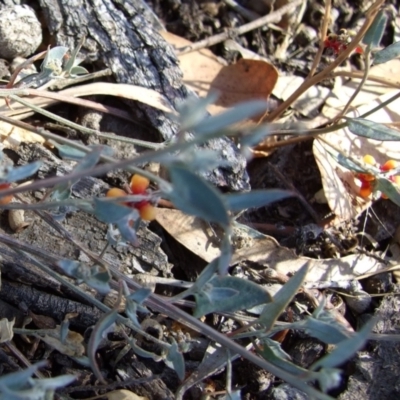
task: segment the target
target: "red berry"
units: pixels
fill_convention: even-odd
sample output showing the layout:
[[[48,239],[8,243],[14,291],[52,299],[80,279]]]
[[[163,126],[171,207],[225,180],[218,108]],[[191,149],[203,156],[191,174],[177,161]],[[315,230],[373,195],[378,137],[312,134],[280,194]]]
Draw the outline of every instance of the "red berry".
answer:
[[[365,198],[369,197],[371,194],[373,190],[371,183],[367,181],[363,181],[359,192],[359,196]]]
[[[11,202],[13,198],[13,195],[8,195],[6,196],[0,197],[0,205],[5,205]],[[11,183],[4,183],[0,184],[0,191],[6,189],[10,188]]]
[[[149,203],[147,203],[140,208],[139,211],[140,216],[143,220],[150,221],[154,220],[156,216],[156,208],[152,205]]]
[[[386,172],[391,170],[397,168],[398,164],[397,161],[393,160],[388,160],[380,167],[381,171],[382,171]]]
[[[106,197],[121,197],[129,195],[123,190],[118,188],[112,188],[106,193]]]
[[[130,187],[132,191],[133,194],[144,194],[150,183],[149,179],[137,174],[134,174],[131,179],[130,183]]]

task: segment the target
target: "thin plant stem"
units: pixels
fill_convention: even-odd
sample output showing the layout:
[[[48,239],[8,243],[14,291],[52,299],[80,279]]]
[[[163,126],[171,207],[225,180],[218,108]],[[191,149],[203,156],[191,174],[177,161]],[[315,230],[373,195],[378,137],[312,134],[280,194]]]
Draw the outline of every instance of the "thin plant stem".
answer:
[[[265,121],[271,122],[278,118],[295,100],[311,87],[317,84],[328,77],[331,72],[345,60],[347,59],[349,55],[353,52],[373,22],[377,13],[378,13],[385,0],[377,0],[370,8],[366,15],[366,18],[364,24],[344,51],[329,65],[321,72],[304,81],[294,93],[275,110],[265,118]]]
[[[325,39],[327,34],[328,28],[329,23],[331,15],[331,0],[325,0],[325,6],[324,17],[321,25],[320,34],[320,39],[319,48],[317,53],[314,59],[309,73],[308,78],[310,78],[314,75],[317,68],[321,60],[323,52],[325,48]]]
[[[355,90],[345,106],[341,111],[334,119],[334,121],[339,121],[347,112],[351,104],[360,92],[366,81],[367,80],[370,69],[371,55],[370,48],[368,47],[365,52],[364,58],[365,60],[365,68],[363,76],[359,84]]]

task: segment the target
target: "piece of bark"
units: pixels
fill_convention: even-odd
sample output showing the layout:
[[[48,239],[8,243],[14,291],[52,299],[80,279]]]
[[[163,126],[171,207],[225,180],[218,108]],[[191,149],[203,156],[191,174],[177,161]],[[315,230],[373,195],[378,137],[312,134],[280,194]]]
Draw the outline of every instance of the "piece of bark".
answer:
[[[186,98],[189,93],[182,82],[182,74],[176,57],[170,45],[167,44],[144,14],[145,9],[142,0],[82,0],[78,2],[70,2],[58,0],[41,0],[40,4],[45,23],[56,44],[74,48],[82,35],[87,36],[82,51],[87,54],[88,58],[97,65],[110,67],[115,80],[120,83],[128,83],[156,90],[161,93],[174,105]],[[223,138],[211,142],[207,147],[220,150],[224,160],[233,163],[231,167],[219,168],[206,176],[214,185],[233,190],[249,190],[249,180],[246,170],[246,162],[230,139]],[[128,101],[127,103],[135,117],[145,121],[159,132],[164,140],[170,139],[178,132],[178,126],[163,113],[144,104]]]
[[[0,298],[5,301],[18,307],[21,302],[24,302],[29,310],[37,314],[48,316],[55,319],[60,324],[67,313],[78,313],[77,317],[70,320],[72,327],[76,327],[80,329],[84,329],[96,323],[102,314],[102,312],[96,308],[92,307],[64,298],[40,291],[30,286],[14,283],[3,280],[0,294]]]

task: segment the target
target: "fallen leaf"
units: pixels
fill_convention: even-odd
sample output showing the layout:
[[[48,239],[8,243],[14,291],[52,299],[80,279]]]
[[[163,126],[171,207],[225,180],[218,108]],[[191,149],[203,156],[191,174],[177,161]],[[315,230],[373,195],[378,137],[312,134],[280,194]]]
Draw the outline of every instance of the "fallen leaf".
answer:
[[[20,128],[2,121],[0,123],[0,140],[4,147],[10,149],[18,149],[21,143],[38,143],[43,144],[45,141],[43,137],[30,131]]]
[[[315,85],[310,88],[292,103],[291,107],[303,115],[303,116],[311,118],[326,100],[330,93],[329,89],[323,86]],[[304,78],[297,76],[280,76],[273,90],[273,95],[282,100],[286,101],[300,85],[304,82]]]
[[[367,208],[372,204],[372,198],[363,199],[357,195],[358,191],[357,183],[354,178],[354,174],[349,171],[340,165],[330,156],[326,150],[326,145],[317,138],[313,145],[313,151],[321,176],[324,192],[329,206],[339,219],[344,221],[355,217]],[[348,128],[343,129],[324,135],[324,140],[332,144],[346,156],[361,161],[365,154],[371,154],[380,165],[389,159],[400,161],[400,141],[380,141],[358,136],[350,132]],[[368,120],[380,123],[389,123],[400,120],[399,110],[400,108],[400,100],[397,100],[376,112],[367,118]],[[380,97],[367,105],[362,106],[355,110],[347,114],[347,117],[358,117],[368,111],[390,98],[393,94],[389,93]]]
[[[240,225],[236,233],[246,237],[244,246],[236,249],[232,258],[232,264],[248,260],[267,266],[285,275],[298,271],[305,263],[309,267],[305,282],[337,281],[353,279],[358,276],[378,271],[386,267],[381,263],[373,258],[363,254],[346,256],[340,259],[329,259],[319,260],[298,256],[290,249],[280,246],[276,240],[244,225]],[[156,220],[172,237],[188,249],[209,263],[220,254],[218,247],[218,237],[213,237],[211,231],[206,224],[197,218],[184,214],[178,210],[162,209],[157,209]]]
[[[205,97],[209,90],[210,84],[224,66],[214,54],[209,49],[203,49],[196,51],[181,55],[177,55],[180,62],[180,67],[183,73],[183,82],[200,97]],[[166,41],[177,48],[193,45],[193,43],[181,37],[168,32],[160,32],[160,33]]]
[[[273,65],[263,60],[244,59],[240,59],[237,63],[227,66],[222,65],[218,58],[208,49],[203,49],[182,55],[177,54],[183,74],[183,80],[186,85],[201,97],[205,97],[209,91],[218,91],[220,96],[216,104],[209,106],[208,111],[212,114],[222,111],[240,102],[249,100],[260,99],[268,99],[275,85],[278,78],[278,72]],[[191,46],[192,42],[167,32],[161,32],[165,40],[176,47]]]
[[[2,319],[0,321],[0,343],[4,343],[10,341],[13,337],[13,328],[15,321],[15,317],[12,321],[8,321],[7,317]]]
[[[224,67],[220,71],[211,83],[210,89],[220,92],[221,94],[213,108],[213,112],[221,111],[234,105],[240,102],[257,99],[267,100],[271,94],[278,79],[278,72],[275,67],[271,64],[261,60],[256,60],[240,59],[237,63]]]
[[[61,342],[60,338],[60,326],[58,326],[53,330],[55,334],[47,334],[43,336],[40,336],[40,339],[61,353],[73,357],[79,357],[83,355],[85,351],[85,348],[83,344],[84,339],[82,335],[76,332],[69,330],[64,342]]]
[[[397,86],[390,86],[371,80],[367,80],[359,93],[352,103],[352,107],[359,107],[363,105],[367,105],[381,96],[389,93],[394,94],[400,86],[400,80],[396,78],[400,75],[400,59],[393,59],[386,63],[377,65],[372,67],[369,72],[369,76],[387,79]],[[360,79],[348,79],[344,77],[336,77],[334,87],[330,95],[326,100],[325,106],[322,110],[321,116],[325,117],[325,122],[339,114],[346,104],[353,93],[359,85],[362,74],[360,71]]]
[[[107,400],[150,400],[146,397],[138,396],[138,395],[130,391],[123,389],[119,389],[121,390],[116,390],[102,395],[102,397],[106,396]]]

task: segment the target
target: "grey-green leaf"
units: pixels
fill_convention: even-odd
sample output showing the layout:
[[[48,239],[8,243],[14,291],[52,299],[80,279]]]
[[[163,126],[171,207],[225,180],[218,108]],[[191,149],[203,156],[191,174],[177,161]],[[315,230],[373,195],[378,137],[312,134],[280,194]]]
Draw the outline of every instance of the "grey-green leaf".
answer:
[[[167,195],[175,206],[184,212],[197,216],[207,221],[217,223],[226,228],[229,224],[229,218],[227,208],[222,195],[211,185],[204,179],[182,166],[175,165],[168,168],[173,185],[173,191]]]
[[[385,11],[381,10],[376,16],[371,26],[370,26],[363,39],[363,43],[371,47],[371,48],[375,48],[379,46],[381,40],[384,32],[387,20],[387,16]]]
[[[304,329],[307,334],[320,340],[325,343],[332,344],[337,344],[344,340],[348,339],[348,335],[345,334],[343,330],[337,325],[331,322],[327,322],[316,319],[311,317],[308,317],[298,325],[297,325],[300,329]]]
[[[170,347],[167,354],[165,361],[166,365],[171,368],[174,369],[181,381],[183,381],[185,376],[185,362],[182,354],[179,352],[177,343],[175,341]]]
[[[295,196],[295,193],[290,191],[275,189],[271,189],[269,190],[255,190],[247,193],[229,194],[224,195],[225,200],[229,209],[234,212],[249,208],[258,208],[291,196]]]
[[[332,368],[337,366],[341,364],[352,356],[356,352],[363,347],[372,329],[376,322],[374,319],[369,320],[358,333],[353,335],[352,337],[341,342],[327,355],[323,357],[311,366],[310,370],[315,370],[319,368]]]
[[[12,168],[8,173],[5,179],[9,182],[13,182],[24,179],[34,174],[41,166],[43,164],[42,161],[37,161],[18,167]]]
[[[398,41],[377,52],[375,55],[373,60],[373,64],[376,65],[384,63],[393,59],[399,56],[400,54],[400,41]]]
[[[196,307],[194,311],[194,316],[199,317],[213,312],[220,311],[232,312],[253,307],[259,304],[267,303],[271,301],[271,296],[260,286],[250,281],[230,276],[225,276],[223,277],[217,276],[207,283],[213,290],[205,290],[196,294],[195,293]],[[213,301],[212,295],[217,292],[219,288],[226,294],[226,289],[230,289],[236,291],[235,295],[220,299],[217,301],[219,302]]]
[[[94,198],[94,214],[97,218],[103,222],[108,223],[116,223],[124,219],[129,216],[133,212],[132,208],[126,206],[115,202],[99,198]]]
[[[258,100],[254,100],[241,103],[226,111],[220,114],[204,119],[193,128],[197,134],[206,134],[218,131],[236,123],[260,114],[266,111],[268,107],[267,101]]]
[[[394,129],[388,127],[382,124],[374,122],[361,118],[356,118],[352,119],[347,119],[349,130],[356,135],[377,140],[384,141],[400,141],[400,132]]]
[[[262,342],[262,348],[258,350],[259,354],[265,359],[273,364],[295,376],[299,376],[307,374],[308,371],[296,365],[289,360],[286,353],[280,348],[279,343],[274,341],[270,339],[264,339]]]
[[[376,179],[376,184],[375,189],[380,191],[386,195],[390,200],[398,206],[400,206],[400,188],[393,182],[386,178],[382,177],[378,177],[377,181]]]
[[[98,321],[93,330],[89,340],[87,348],[87,352],[91,367],[96,376],[100,381],[104,381],[100,371],[97,364],[95,355],[98,347],[103,336],[107,331],[115,322],[118,316],[117,310],[112,310],[106,314]]]
[[[307,265],[304,265],[300,270],[296,272],[294,276],[279,290],[273,298],[273,301],[265,305],[265,306],[259,320],[263,325],[269,329],[271,328],[277,319],[291,301],[296,294],[303,282],[307,273],[308,269]]]

